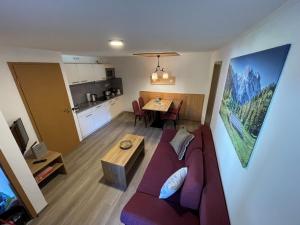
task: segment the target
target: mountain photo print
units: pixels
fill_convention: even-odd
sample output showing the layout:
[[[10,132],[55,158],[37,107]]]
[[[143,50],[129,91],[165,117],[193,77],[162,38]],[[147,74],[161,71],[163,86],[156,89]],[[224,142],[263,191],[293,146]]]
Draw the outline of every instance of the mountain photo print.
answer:
[[[243,167],[247,166],[265,118],[279,79],[291,45],[282,46],[231,59],[229,67],[220,110],[220,114],[237,154]]]

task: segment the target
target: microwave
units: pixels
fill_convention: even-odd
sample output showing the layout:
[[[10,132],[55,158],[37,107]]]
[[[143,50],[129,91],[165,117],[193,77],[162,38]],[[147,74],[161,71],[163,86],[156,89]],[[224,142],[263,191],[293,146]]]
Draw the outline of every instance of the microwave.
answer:
[[[115,69],[113,68],[107,68],[105,69],[106,73],[106,79],[114,79],[115,77]]]

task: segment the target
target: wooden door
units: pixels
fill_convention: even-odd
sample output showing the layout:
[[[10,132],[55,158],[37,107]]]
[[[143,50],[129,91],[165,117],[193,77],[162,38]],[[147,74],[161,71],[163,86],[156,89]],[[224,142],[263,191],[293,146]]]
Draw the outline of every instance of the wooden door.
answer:
[[[210,126],[213,110],[215,99],[218,83],[219,78],[221,70],[222,62],[216,62],[214,65],[212,80],[211,85],[210,92],[209,96],[207,109],[205,119],[205,124],[209,126]]]
[[[47,146],[49,150],[60,152],[64,154],[76,148],[79,143],[79,140],[73,117],[62,74],[59,63],[8,63],[13,74],[20,93],[40,141],[43,141]]]

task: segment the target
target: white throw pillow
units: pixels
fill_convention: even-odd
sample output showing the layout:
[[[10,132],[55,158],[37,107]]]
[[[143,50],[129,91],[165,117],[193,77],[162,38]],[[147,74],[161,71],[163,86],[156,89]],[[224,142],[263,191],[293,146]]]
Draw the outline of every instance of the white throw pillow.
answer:
[[[161,199],[165,199],[169,197],[174,194],[177,190],[179,190],[183,183],[187,174],[187,167],[184,167],[178,170],[174,173],[166,180],[161,189],[159,197]]]

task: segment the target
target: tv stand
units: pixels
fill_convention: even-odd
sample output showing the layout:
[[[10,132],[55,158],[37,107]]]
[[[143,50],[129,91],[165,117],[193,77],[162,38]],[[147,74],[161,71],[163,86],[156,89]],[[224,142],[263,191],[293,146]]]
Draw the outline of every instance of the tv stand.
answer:
[[[52,151],[48,151],[45,157],[41,158],[44,159],[48,159],[44,162],[43,162],[35,164],[33,163],[38,159],[30,158],[26,159],[26,161],[37,183],[40,184],[52,175],[52,174],[57,173],[67,174],[67,171],[61,153],[56,152]],[[43,171],[47,171],[47,170],[49,171],[43,175],[45,176],[39,176]],[[52,167],[50,171],[49,168]]]

